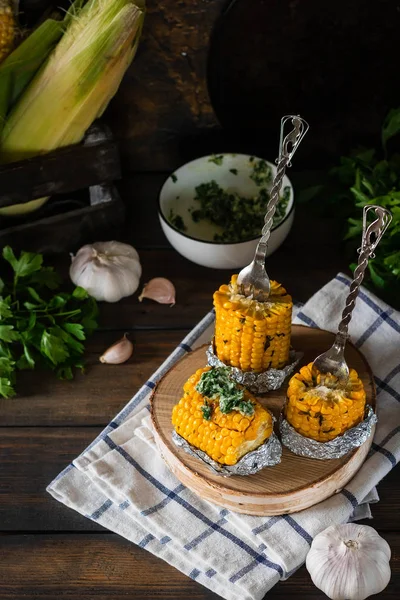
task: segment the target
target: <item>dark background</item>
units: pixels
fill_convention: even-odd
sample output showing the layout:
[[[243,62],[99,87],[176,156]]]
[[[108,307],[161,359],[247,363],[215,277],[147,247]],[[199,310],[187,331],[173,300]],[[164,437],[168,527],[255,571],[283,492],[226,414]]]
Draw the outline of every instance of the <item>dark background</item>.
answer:
[[[296,158],[296,169],[325,166],[358,144],[377,144],[383,119],[389,110],[398,106],[400,95],[400,79],[397,72],[400,7],[396,0],[336,0],[332,3],[311,0],[148,0],[145,27],[137,56],[106,113],[106,119],[120,142],[125,171],[170,171],[192,157],[215,151],[246,151],[273,159],[277,152],[279,120],[284,113],[299,113],[310,122],[311,129]],[[22,5],[27,21],[32,22],[46,6],[61,4],[45,0],[24,0]]]

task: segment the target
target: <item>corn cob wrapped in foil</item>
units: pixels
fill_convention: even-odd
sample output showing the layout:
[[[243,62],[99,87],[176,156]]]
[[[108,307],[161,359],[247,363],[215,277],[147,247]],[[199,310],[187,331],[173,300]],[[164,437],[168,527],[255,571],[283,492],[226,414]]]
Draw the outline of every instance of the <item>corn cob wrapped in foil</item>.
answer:
[[[345,385],[341,384],[336,377],[330,374],[312,374],[312,362],[303,367],[290,380],[287,393],[288,400],[285,409],[285,415],[288,422],[297,432],[306,437],[321,442],[326,442],[340,436],[349,429],[355,426],[364,419],[366,399],[366,394],[362,383],[354,369],[350,369],[349,379]]]
[[[226,365],[239,368],[243,371],[263,372],[270,368],[282,369],[288,362],[289,358],[292,310],[292,298],[279,283],[271,280],[271,293],[267,302],[259,302],[238,293],[237,275],[233,275],[229,285],[223,285],[214,294],[214,304],[216,316],[215,333],[215,345],[217,357]]]
[[[197,370],[184,385],[184,395],[174,407],[172,413],[172,423],[176,432],[193,446],[203,451],[216,462],[225,465],[235,465],[241,457],[257,448],[270,437],[273,431],[273,418],[269,411],[262,407],[252,394],[228,377],[227,369],[206,367]]]

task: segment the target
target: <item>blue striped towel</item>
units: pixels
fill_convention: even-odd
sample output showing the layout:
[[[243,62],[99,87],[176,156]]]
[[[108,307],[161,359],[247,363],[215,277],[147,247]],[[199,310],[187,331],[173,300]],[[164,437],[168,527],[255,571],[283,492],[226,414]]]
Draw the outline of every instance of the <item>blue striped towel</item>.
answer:
[[[157,381],[186,353],[211,339],[213,329],[214,313],[209,313],[182,342],[151,378],[90,446],[48,486],[48,491],[59,501],[153,553],[228,600],[260,600],[275,583],[288,577],[302,565],[314,536],[330,525],[371,516],[369,504],[378,501],[375,485],[397,464],[400,454],[400,314],[379,300],[367,290],[361,289],[350,330],[353,342],[364,353],[373,369],[378,391],[378,424],[372,448],[363,466],[345,489],[322,503],[296,514],[276,517],[254,517],[236,514],[203,500],[182,485],[168,469],[156,449],[149,420],[149,396]],[[351,281],[340,273],[298,310],[294,322],[335,331]]]

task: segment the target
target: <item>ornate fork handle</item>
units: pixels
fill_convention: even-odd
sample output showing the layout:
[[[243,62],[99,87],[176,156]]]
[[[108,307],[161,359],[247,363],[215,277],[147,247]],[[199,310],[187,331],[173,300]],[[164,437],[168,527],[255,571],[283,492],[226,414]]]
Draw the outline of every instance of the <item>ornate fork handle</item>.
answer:
[[[338,332],[335,343],[341,346],[344,345],[348,336],[348,326],[351,319],[357,296],[370,258],[374,256],[374,251],[391,221],[392,217],[391,213],[382,207],[374,205],[369,205],[364,207],[363,218],[363,231],[361,248],[358,250],[359,254],[358,263],[354,273],[354,278],[350,286],[350,289],[342,315],[341,321],[338,327]],[[373,209],[377,217],[371,224],[367,225],[367,215]]]
[[[308,124],[301,118],[296,116],[291,116],[282,118],[280,149],[276,173],[271,191],[266,214],[264,218],[264,225],[261,232],[262,236],[259,242],[256,250],[254,262],[264,268],[267,249],[273,223],[273,219],[277,205],[280,199],[279,194],[287,167],[290,166],[290,161],[293,155],[305,134],[308,128]],[[282,141],[284,128],[285,124],[290,118],[293,125],[293,130],[288,133]]]

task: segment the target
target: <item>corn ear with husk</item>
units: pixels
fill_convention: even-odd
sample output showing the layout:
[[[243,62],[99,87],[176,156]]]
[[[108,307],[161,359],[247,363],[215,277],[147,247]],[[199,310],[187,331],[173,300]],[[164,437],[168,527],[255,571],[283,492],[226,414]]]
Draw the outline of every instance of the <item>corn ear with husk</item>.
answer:
[[[66,14],[55,12],[38,25],[12,52],[0,65],[0,134],[2,130],[8,114],[57,43],[68,26],[71,20],[83,4],[85,0],[75,0]]]
[[[131,0],[89,0],[70,22],[69,26],[44,65],[30,83],[9,115],[3,129],[0,140],[0,162],[4,164],[35,156],[65,146],[80,142],[92,122],[101,115],[118,88],[124,74],[136,53],[145,13]],[[2,209],[0,214],[14,214],[34,210],[44,203],[47,198]]]

